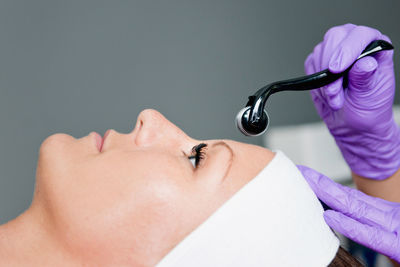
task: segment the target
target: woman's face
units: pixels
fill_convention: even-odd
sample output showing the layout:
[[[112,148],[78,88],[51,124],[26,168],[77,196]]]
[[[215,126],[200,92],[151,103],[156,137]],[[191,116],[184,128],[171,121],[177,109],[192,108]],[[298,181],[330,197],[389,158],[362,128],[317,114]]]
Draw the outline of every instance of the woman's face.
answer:
[[[37,180],[32,208],[38,208],[52,233],[73,253],[85,252],[84,257],[121,257],[121,251],[126,251],[126,262],[134,261],[139,265],[154,265],[169,251],[258,173],[273,157],[273,152],[260,147],[227,140],[196,140],[191,138],[155,110],[144,110],[138,117],[135,128],[129,134],[123,134],[110,130],[100,151],[97,141],[98,135],[94,132],[80,139],[64,134],[55,134],[47,138],[41,145],[36,175]],[[194,155],[191,149],[201,143],[208,144],[202,150],[203,158],[196,167],[188,156]],[[105,252],[99,256],[99,251]]]

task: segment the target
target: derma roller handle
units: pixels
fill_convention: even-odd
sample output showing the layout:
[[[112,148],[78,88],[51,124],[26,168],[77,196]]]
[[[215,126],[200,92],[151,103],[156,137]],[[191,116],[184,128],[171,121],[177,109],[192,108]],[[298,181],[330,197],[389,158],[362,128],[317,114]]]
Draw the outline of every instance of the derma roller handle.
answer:
[[[292,79],[281,81],[276,82],[272,84],[265,86],[267,87],[271,87],[271,94],[281,91],[297,91],[310,90],[322,87],[327,85],[333,82],[347,74],[355,62],[345,71],[340,73],[333,73],[326,69],[316,73],[309,75]],[[391,50],[395,48],[392,45],[386,41],[382,40],[377,40],[372,42],[365,48],[360,56],[356,60],[360,59],[364,57],[369,56],[381,51],[386,50]],[[259,89],[255,95],[262,92],[265,87]]]
[[[309,75],[292,79],[275,82],[267,85],[258,90],[255,94],[248,97],[248,101],[245,108],[239,111],[236,117],[236,123],[238,128],[244,135],[251,136],[255,136],[263,134],[267,129],[269,122],[268,114],[265,110],[266,101],[268,100],[269,96],[277,92],[284,91],[300,91],[316,89],[327,85],[335,81],[341,77],[345,78],[343,82],[345,88],[346,87],[347,79],[347,74],[355,62],[351,66],[341,73],[332,73],[328,69]],[[391,50],[395,48],[389,43],[383,40],[377,40],[372,42],[365,48],[361,54],[355,61],[362,58],[384,50]]]

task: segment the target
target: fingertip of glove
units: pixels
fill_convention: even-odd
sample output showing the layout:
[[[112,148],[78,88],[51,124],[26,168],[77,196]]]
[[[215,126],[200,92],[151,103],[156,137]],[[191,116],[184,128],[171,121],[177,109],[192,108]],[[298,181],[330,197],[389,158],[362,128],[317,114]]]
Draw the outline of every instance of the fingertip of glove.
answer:
[[[297,167],[304,177],[309,183],[314,183],[313,180],[313,179],[315,175],[315,173],[309,168],[305,166],[301,165],[297,165]]]
[[[332,210],[328,210],[326,211],[325,211],[323,215],[325,219],[326,218],[330,218],[336,214],[337,212]]]
[[[367,57],[361,59],[357,61],[354,65],[352,69],[352,71],[355,71],[359,73],[369,73],[373,71],[378,67],[378,63],[376,59],[371,56],[367,56]]]
[[[335,228],[336,228],[339,223],[340,223],[339,214],[338,212],[331,210],[326,210],[323,214],[323,216],[326,222],[330,227]]]

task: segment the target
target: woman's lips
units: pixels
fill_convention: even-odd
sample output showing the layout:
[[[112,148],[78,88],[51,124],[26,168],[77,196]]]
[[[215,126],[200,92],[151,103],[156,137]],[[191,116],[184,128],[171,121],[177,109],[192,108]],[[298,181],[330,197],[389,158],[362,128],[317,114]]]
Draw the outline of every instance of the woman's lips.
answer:
[[[98,132],[93,132],[95,136],[96,145],[99,151],[101,151],[103,142],[103,139],[100,134],[96,133]]]
[[[102,139],[102,143],[101,148],[102,148],[107,137],[111,131],[111,129],[108,129],[104,134],[103,138]]]
[[[104,142],[106,138],[109,134],[111,130],[112,129],[110,129],[106,131],[103,137],[99,134],[97,132],[93,132],[95,136],[96,145],[100,153],[102,150],[102,148],[104,144]]]

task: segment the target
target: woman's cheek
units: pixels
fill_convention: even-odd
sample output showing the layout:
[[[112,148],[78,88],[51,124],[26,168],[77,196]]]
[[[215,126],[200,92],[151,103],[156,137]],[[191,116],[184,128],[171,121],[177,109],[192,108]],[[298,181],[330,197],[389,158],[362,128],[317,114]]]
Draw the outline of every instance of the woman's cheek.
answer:
[[[190,207],[194,207],[197,202],[192,202],[196,193],[190,169],[186,172],[182,169],[182,165],[176,161],[175,157],[158,153],[122,153],[118,151],[101,154],[91,157],[79,157],[80,153],[76,152],[73,146],[65,146],[69,140],[66,136],[57,136],[46,140],[41,148],[37,171],[37,186],[42,205],[45,206],[54,229],[71,247],[80,245],[84,249],[95,243],[101,246],[106,246],[111,243],[120,243],[129,236],[127,232],[140,232],[150,238],[158,238],[162,234],[178,232],[186,233],[187,229],[183,228],[185,220],[192,219]]]

